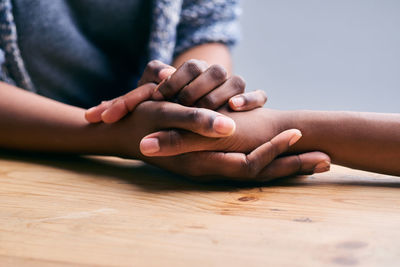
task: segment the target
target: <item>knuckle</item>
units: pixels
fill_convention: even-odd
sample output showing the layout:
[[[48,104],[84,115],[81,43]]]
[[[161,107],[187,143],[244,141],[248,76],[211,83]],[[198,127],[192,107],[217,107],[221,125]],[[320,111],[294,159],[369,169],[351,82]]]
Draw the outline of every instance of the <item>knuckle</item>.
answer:
[[[303,164],[300,156],[299,155],[295,155],[295,164],[297,167],[296,173],[299,173],[303,171]]]
[[[111,105],[115,105],[121,98],[122,97],[118,97],[112,100],[110,100]]]
[[[164,83],[159,88],[160,93],[165,97],[170,97],[174,94],[174,90],[175,86],[174,85],[171,81],[171,79],[166,79]]]
[[[180,151],[180,150],[182,147],[182,140],[181,135],[176,131],[172,130],[168,132],[168,141],[170,146],[176,151]]]
[[[186,87],[179,93],[178,98],[178,102],[184,105],[188,106],[193,104],[193,102],[195,102],[194,96],[191,89],[190,91],[188,87]]]
[[[213,123],[214,117],[210,116],[209,116],[205,113],[203,108],[192,108],[188,115],[188,119],[193,128],[195,128],[200,131],[205,132],[211,131],[209,130],[213,128]]]
[[[161,120],[166,120],[169,113],[167,106],[167,104],[163,102],[159,102],[161,103],[154,109],[156,109],[156,113],[160,119]],[[139,104],[142,105],[147,103],[145,102],[141,103],[143,104]]]
[[[195,108],[191,109],[188,113],[188,120],[191,122],[195,123],[195,124],[200,122],[201,120],[201,116],[200,112],[198,108]]]
[[[132,108],[127,102],[127,99],[125,98],[121,98],[122,105],[123,109],[123,111],[125,114],[132,111],[133,110],[133,106]]]
[[[150,61],[147,65],[145,69],[145,72],[151,73],[152,75],[156,76],[160,70],[161,66],[161,62],[157,60],[154,60]]]
[[[279,146],[276,144],[270,141],[267,142],[270,144],[270,149],[268,151],[268,156],[271,160],[272,159],[279,155],[280,154],[279,151]]]
[[[225,80],[227,76],[227,72],[223,66],[216,64],[217,65],[213,65],[208,69],[209,73],[212,78],[213,79],[219,81]]]
[[[238,92],[242,92],[243,93],[245,89],[246,84],[243,78],[239,76],[235,75],[230,78],[232,85]]]
[[[162,64],[161,61],[157,60],[152,60],[147,64],[146,69],[150,70],[154,70],[159,69]]]
[[[246,157],[245,156],[241,162],[241,169],[243,170],[242,172],[246,177],[247,178],[252,178],[256,177],[257,173],[256,167],[253,161],[251,161]]]
[[[153,61],[148,62],[145,68],[142,76],[138,83],[139,86],[144,84],[148,82],[152,82],[158,78],[155,77],[157,77],[164,64],[160,61],[156,60],[151,60]]]
[[[185,62],[183,68],[184,66],[184,69],[190,76],[195,77],[201,74],[202,73],[201,62],[197,60],[193,59],[192,59]]]

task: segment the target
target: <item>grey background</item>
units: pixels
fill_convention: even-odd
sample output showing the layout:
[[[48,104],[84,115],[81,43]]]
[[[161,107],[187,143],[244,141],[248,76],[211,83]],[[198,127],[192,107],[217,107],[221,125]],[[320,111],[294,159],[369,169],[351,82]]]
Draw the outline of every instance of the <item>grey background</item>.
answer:
[[[247,90],[262,89],[266,91],[269,97],[268,107],[283,109],[353,110],[387,112],[400,112],[400,0],[332,0],[328,1],[308,0],[262,0],[243,0],[242,5],[243,11],[242,20],[242,41],[234,51],[235,73],[244,77],[247,83]]]

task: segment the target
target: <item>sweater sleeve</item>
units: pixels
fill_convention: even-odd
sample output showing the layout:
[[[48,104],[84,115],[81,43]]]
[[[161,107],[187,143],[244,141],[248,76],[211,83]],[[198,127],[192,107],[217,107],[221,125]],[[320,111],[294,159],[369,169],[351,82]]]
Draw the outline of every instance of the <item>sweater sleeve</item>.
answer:
[[[231,48],[238,40],[240,35],[238,18],[240,14],[239,0],[183,0],[180,19],[177,30],[177,38],[174,53],[174,57],[191,47],[205,43],[216,42],[224,43]]]

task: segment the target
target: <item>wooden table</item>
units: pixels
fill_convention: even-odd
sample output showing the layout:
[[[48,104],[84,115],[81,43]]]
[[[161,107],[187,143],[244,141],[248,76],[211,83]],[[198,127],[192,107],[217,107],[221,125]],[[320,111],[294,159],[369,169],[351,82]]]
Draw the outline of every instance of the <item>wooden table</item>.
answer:
[[[323,266],[400,266],[400,178],[357,171],[335,166],[330,173],[295,178],[266,185],[202,184],[192,182],[138,162],[111,158],[45,157],[0,154],[0,266],[54,266],[75,265],[98,266]]]

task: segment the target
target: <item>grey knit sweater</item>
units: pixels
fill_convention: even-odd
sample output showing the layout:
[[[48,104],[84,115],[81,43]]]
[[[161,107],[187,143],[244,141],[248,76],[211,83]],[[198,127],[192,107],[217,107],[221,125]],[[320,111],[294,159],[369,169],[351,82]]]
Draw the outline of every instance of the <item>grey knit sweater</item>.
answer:
[[[231,46],[238,40],[238,20],[239,11],[238,0],[154,0],[151,9],[151,26],[148,36],[145,56],[141,62],[143,69],[145,62],[153,59],[157,59],[167,63],[170,63],[176,55],[193,46],[204,43],[211,42],[221,42]],[[0,79],[6,82],[14,84],[24,89],[34,92],[40,91],[40,89],[32,80],[28,69],[25,63],[18,38],[18,28],[15,21],[15,16],[11,0],[0,0],[0,62],[1,66]],[[89,102],[78,102],[78,105],[84,106],[94,104]]]

